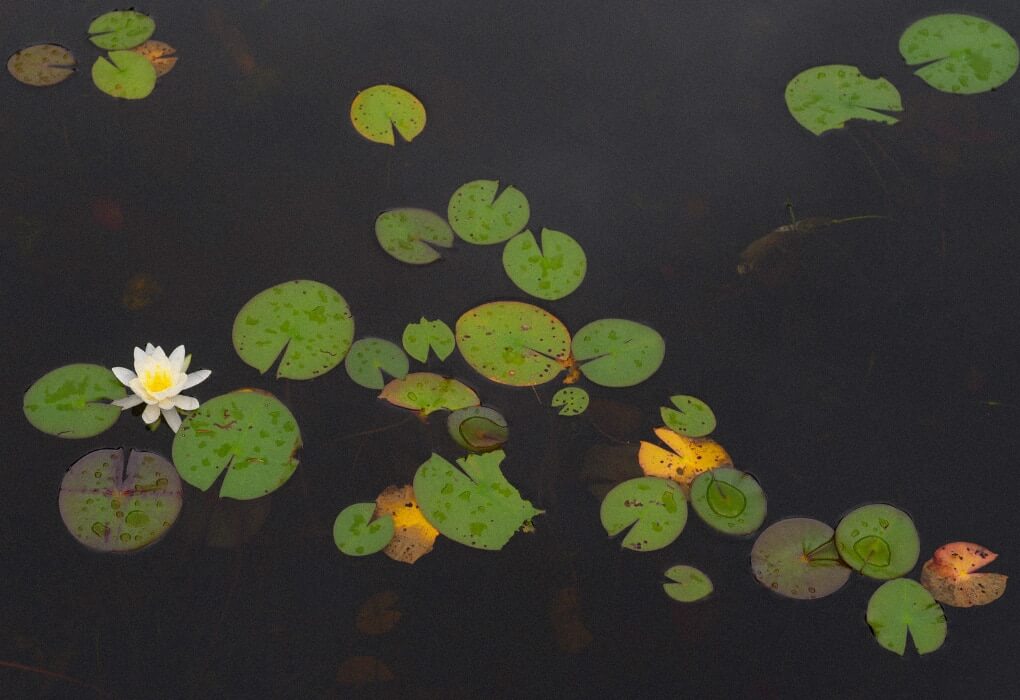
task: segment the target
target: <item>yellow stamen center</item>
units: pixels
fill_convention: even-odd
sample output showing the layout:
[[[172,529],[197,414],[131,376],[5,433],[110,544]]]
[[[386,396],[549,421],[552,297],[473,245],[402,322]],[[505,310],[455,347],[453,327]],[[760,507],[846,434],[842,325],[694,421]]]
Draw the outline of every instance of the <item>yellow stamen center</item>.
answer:
[[[170,372],[164,367],[156,367],[144,373],[142,377],[142,383],[147,391],[151,393],[155,393],[163,391],[171,387],[173,382]]]

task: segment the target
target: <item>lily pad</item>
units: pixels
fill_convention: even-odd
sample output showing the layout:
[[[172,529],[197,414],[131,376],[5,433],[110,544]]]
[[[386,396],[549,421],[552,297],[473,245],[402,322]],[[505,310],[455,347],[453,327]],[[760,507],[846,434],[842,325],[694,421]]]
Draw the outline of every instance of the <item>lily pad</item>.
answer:
[[[760,534],[752,548],[751,557],[751,566],[754,576],[762,585],[780,595],[797,599],[816,599],[832,594],[844,585],[850,576],[851,570],[840,560],[833,542],[833,529],[824,523],[810,518],[788,518],[775,523]]]
[[[46,433],[66,438],[83,438],[95,436],[106,430],[116,422],[121,412],[121,408],[108,402],[125,397],[125,388],[108,368],[92,364],[71,364],[50,371],[34,383],[24,395],[23,409],[27,419],[36,428]]]
[[[931,653],[942,646],[948,632],[944,611],[925,588],[913,580],[901,578],[885,582],[871,596],[867,610],[867,621],[880,645],[902,656],[905,652],[908,630],[919,654]]]
[[[238,355],[246,363],[264,374],[283,352],[276,377],[302,380],[314,378],[333,369],[343,360],[351,345],[354,334],[354,322],[349,306],[340,294],[325,284],[308,280],[296,280],[277,285],[261,292],[246,303],[238,313],[233,326],[233,342]]]
[[[574,416],[582,414],[587,408],[589,404],[589,395],[584,389],[576,387],[568,387],[558,390],[553,396],[551,402],[551,407],[560,407],[559,415],[566,416]]]
[[[919,540],[917,531],[910,517],[902,511],[888,504],[870,504],[856,509],[845,516],[837,526],[835,538],[839,553],[848,566],[871,578],[882,579],[898,578],[911,570],[917,562],[919,551]]]
[[[351,104],[350,117],[355,130],[361,135],[372,142],[395,145],[394,127],[405,141],[410,142],[422,132],[426,123],[426,112],[423,104],[411,93],[401,88],[390,85],[376,85],[359,92]]]
[[[454,241],[454,234],[448,223],[438,215],[428,210],[413,208],[400,208],[386,211],[378,216],[375,223],[375,231],[377,239],[384,250],[395,259],[409,264],[424,265],[438,260],[441,256],[432,246],[450,248]]]
[[[90,41],[97,47],[106,50],[130,49],[146,41],[153,33],[155,29],[155,21],[150,17],[134,10],[117,10],[105,13],[92,21],[88,28]]]
[[[758,529],[764,521],[766,513],[766,497],[758,481],[751,475],[732,468],[726,467],[711,470],[700,475],[692,483],[690,493],[691,504],[696,513],[710,526],[721,532],[738,535],[748,534]]]
[[[81,543],[93,550],[120,553],[138,550],[159,540],[176,521],[182,506],[182,484],[174,467],[164,457],[139,450],[101,449],[86,454],[69,468],[62,481],[59,496],[59,506],[62,519],[69,532]]]
[[[688,565],[676,565],[671,567],[665,572],[665,576],[673,582],[663,584],[663,589],[669,597],[679,602],[693,602],[704,599],[713,592],[713,585],[709,577],[698,569]]]
[[[938,602],[955,607],[968,607],[987,604],[1003,596],[1007,581],[1007,575],[992,573],[973,573],[998,558],[996,554],[977,544],[966,542],[955,542],[944,545],[935,551],[933,558],[927,561],[922,568],[920,582]]]
[[[54,44],[37,44],[20,50],[11,55],[7,63],[7,69],[14,78],[27,85],[43,87],[59,83],[71,76],[76,70],[77,62],[71,51],[65,47]]]
[[[444,377],[433,373],[421,372],[407,374],[404,378],[391,380],[380,393],[379,398],[399,407],[420,411],[424,417],[438,410],[455,410],[479,405],[480,401],[476,393],[458,380]]]
[[[448,219],[453,229],[459,237],[470,243],[481,245],[496,244],[507,240],[524,229],[530,217],[530,209],[526,196],[510,185],[497,196],[499,182],[492,180],[476,180],[459,187],[452,196],[448,205]]]
[[[149,40],[131,49],[136,53],[146,58],[153,66],[156,71],[157,78],[164,76],[173,69],[178,59],[175,55],[177,49],[164,42],[156,40]]]
[[[858,119],[893,124],[898,122],[898,118],[873,110],[902,111],[901,98],[896,88],[884,78],[872,79],[864,77],[858,68],[853,66],[834,64],[813,67],[803,71],[788,83],[785,94],[786,104],[791,114],[800,125],[817,135],[832,129],[843,128],[847,120]]]
[[[373,515],[376,509],[375,503],[357,503],[344,508],[335,519],[333,527],[333,539],[339,550],[345,554],[352,556],[361,556],[373,554],[383,550],[390,542],[394,535],[394,522],[392,516],[386,515],[373,520]]]
[[[293,416],[283,404],[270,394],[261,391],[241,390],[218,396],[204,403],[184,421],[173,442],[173,460],[182,479],[203,491],[209,489],[223,471],[227,472],[218,494],[222,497],[246,500],[261,497],[281,487],[298,467],[298,460],[295,455],[302,443],[299,429]]]
[[[383,551],[389,558],[410,564],[432,551],[434,543],[439,534],[438,530],[426,520],[422,513],[411,485],[400,487],[393,485],[388,487],[377,497],[375,514],[377,518],[385,514],[392,516],[394,527],[394,537]]]
[[[665,427],[659,427],[653,431],[670,449],[668,450],[649,442],[641,441],[637,459],[643,471],[649,476],[673,479],[687,490],[698,475],[720,467],[733,467],[733,462],[725,449],[718,443],[708,438],[690,438],[680,435]]]
[[[155,69],[148,59],[130,50],[110,51],[108,57],[98,57],[92,68],[92,77],[95,84],[100,90],[114,97],[129,100],[145,98],[151,93],[155,85],[157,75]]]
[[[716,418],[710,407],[706,403],[695,397],[684,395],[670,396],[670,400],[677,410],[666,407],[660,407],[660,414],[665,424],[676,433],[688,437],[703,437],[711,433],[716,427]]]
[[[445,322],[441,320],[430,321],[423,317],[418,323],[411,323],[406,326],[402,335],[402,344],[407,354],[422,363],[426,362],[430,348],[434,351],[440,361],[444,361],[453,351],[455,347],[455,340],[453,332]]]
[[[613,537],[632,525],[620,546],[637,551],[650,551],[660,549],[672,543],[681,533],[686,523],[688,514],[685,496],[676,483],[670,480],[651,477],[640,477],[623,482],[609,491],[602,503],[600,511],[601,521],[609,536]]]
[[[383,389],[386,383],[384,374],[401,379],[407,376],[409,368],[408,358],[400,347],[390,341],[378,338],[363,338],[355,342],[351,347],[345,361],[345,367],[348,374],[353,381],[361,386],[372,389]]]
[[[581,372],[594,383],[609,387],[625,387],[635,385],[649,378],[661,366],[665,351],[665,343],[661,335],[652,328],[633,321],[612,318],[594,321],[581,328],[574,336],[572,348],[573,356],[580,365]]]
[[[584,250],[569,234],[544,228],[541,232],[541,249],[531,231],[525,231],[511,238],[504,248],[502,258],[504,268],[511,281],[523,291],[533,296],[547,300],[555,300],[565,297],[577,289],[585,277],[587,262]]]
[[[927,64],[914,73],[933,87],[944,92],[960,94],[975,94],[995,89],[1009,80],[1017,70],[1020,57],[1017,44],[1013,37],[1000,27],[979,17],[961,14],[939,14],[926,17],[911,24],[904,32],[899,41],[899,51],[909,65]]]
[[[543,309],[523,302],[498,301],[481,305],[464,313],[458,320],[456,326],[456,340],[459,350],[470,365],[481,374],[492,381],[515,386],[532,386],[551,381],[570,363],[570,336],[568,330],[559,319]]]
[[[448,431],[455,442],[462,447],[473,452],[487,452],[497,449],[508,440],[509,432],[506,420],[501,414],[492,408],[481,406],[473,406],[451,412],[447,420]]]
[[[519,491],[504,478],[500,466],[506,455],[501,449],[485,454],[473,454],[457,460],[460,470],[435,453],[419,467],[414,477],[413,488],[425,517],[444,535],[460,543],[481,549],[498,550],[504,546],[518,529],[530,527],[530,519],[542,513],[528,501],[521,498]]]

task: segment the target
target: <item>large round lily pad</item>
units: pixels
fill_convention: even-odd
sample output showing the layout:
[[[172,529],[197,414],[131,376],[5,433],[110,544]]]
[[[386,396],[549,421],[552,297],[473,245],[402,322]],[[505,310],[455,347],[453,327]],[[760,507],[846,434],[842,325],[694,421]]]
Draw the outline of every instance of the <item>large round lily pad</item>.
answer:
[[[496,197],[500,182],[492,180],[476,180],[459,187],[452,196],[448,205],[448,219],[456,234],[471,244],[488,245],[503,242],[523,230],[530,216],[530,207],[524,194],[513,187],[508,187]]]
[[[409,369],[409,360],[401,348],[390,341],[378,338],[361,338],[352,345],[345,361],[345,368],[350,378],[361,386],[373,389],[382,389],[386,383],[384,372],[391,377],[405,378]]]
[[[37,44],[20,50],[11,55],[7,63],[7,68],[11,75],[24,84],[41,87],[50,86],[61,82],[75,73],[77,62],[70,50],[65,47],[54,44]]]
[[[942,646],[947,634],[947,627],[944,611],[925,588],[913,580],[900,578],[885,583],[874,592],[869,601],[867,611],[867,621],[880,645],[902,656],[905,652],[908,630],[919,654],[931,653]]]
[[[877,579],[890,579],[899,577],[910,571],[916,564],[920,551],[918,534],[912,520],[905,512],[887,504],[869,504],[856,509],[843,517],[836,529],[835,541],[840,555],[849,567],[865,575]]]
[[[555,300],[565,297],[577,289],[585,277],[587,262],[584,250],[569,234],[544,228],[541,232],[541,249],[531,231],[525,231],[515,236],[507,242],[502,255],[503,266],[508,276],[515,285],[532,296],[547,300]]]
[[[455,330],[457,345],[467,362],[478,372],[492,381],[515,386],[532,386],[551,381],[565,368],[570,356],[570,336],[568,330],[559,319],[541,308],[521,302],[499,301],[484,304],[466,312],[458,319]]]
[[[30,423],[43,432],[65,438],[84,438],[94,436],[106,430],[116,422],[121,412],[121,408],[108,402],[125,397],[125,388],[108,368],[91,364],[71,364],[52,370],[36,381],[25,394],[23,401],[23,410]]]
[[[650,551],[660,549],[672,543],[681,533],[686,523],[688,514],[685,496],[677,484],[671,480],[652,477],[640,477],[623,482],[610,490],[603,500],[600,510],[601,522],[611,538],[630,527],[620,546],[637,551]]]
[[[801,72],[788,83],[785,93],[786,104],[792,116],[805,128],[817,135],[832,129],[843,128],[846,122],[853,118],[890,124],[897,124],[898,118],[874,110],[893,111],[902,111],[901,98],[896,88],[884,78],[872,79],[864,77],[856,66],[834,64],[812,67]]]
[[[652,328],[633,321],[612,318],[593,321],[575,332],[572,349],[575,360],[580,363],[580,370],[591,382],[608,387],[625,387],[635,385],[649,378],[661,366],[665,351],[665,343],[661,335]]]
[[[350,117],[356,132],[371,141],[395,146],[394,127],[405,141],[410,142],[424,130],[426,122],[426,112],[422,103],[411,93],[401,88],[390,85],[375,85],[359,92],[351,104]]]
[[[241,359],[264,374],[283,352],[283,356],[277,371],[277,377],[302,380],[317,377],[331,370],[343,360],[351,345],[354,334],[354,321],[348,304],[338,292],[325,284],[308,280],[297,280],[277,285],[261,292],[246,303],[238,313],[233,326],[233,344]]]
[[[92,68],[92,77],[95,84],[100,90],[114,97],[131,100],[145,98],[151,93],[155,85],[157,76],[156,69],[147,58],[131,50],[110,51],[108,58],[99,56]]]
[[[438,410],[455,410],[479,405],[480,401],[476,393],[458,380],[426,372],[408,373],[404,378],[394,379],[387,383],[378,397],[396,406],[419,411],[424,417]]]
[[[185,420],[173,442],[173,460],[183,480],[199,489],[206,490],[226,471],[219,493],[221,497],[245,500],[261,497],[281,487],[299,466],[295,454],[302,443],[297,423],[287,407],[270,394],[258,391],[242,390],[218,396],[206,402]]]
[[[155,21],[150,17],[134,10],[115,10],[103,14],[92,21],[88,28],[89,38],[94,45],[102,49],[109,50],[129,49],[145,42],[153,33],[155,29]]]
[[[707,436],[715,429],[717,423],[715,415],[709,406],[703,401],[695,397],[686,395],[676,395],[669,398],[676,408],[660,407],[660,413],[664,422],[670,429],[679,434],[688,437],[695,438]]]
[[[400,208],[386,211],[378,216],[375,223],[375,231],[377,239],[384,250],[395,259],[410,264],[421,265],[437,261],[441,256],[432,246],[450,248],[454,241],[454,234],[447,222],[438,215],[428,210],[413,208]]]
[[[447,420],[448,430],[453,440],[462,447],[473,452],[487,452],[497,449],[508,440],[509,432],[506,419],[496,410],[483,406],[472,406],[451,412]]]
[[[159,540],[175,522],[182,505],[182,484],[174,467],[164,458],[153,453],[138,450],[100,449],[85,455],[69,468],[62,481],[59,496],[59,506],[62,519],[69,532],[84,545],[94,550],[108,552],[126,552],[138,550]]]
[[[848,579],[851,571],[839,558],[833,543],[833,529],[824,523],[810,518],[788,518],[775,523],[760,534],[752,549],[751,566],[754,576],[764,586],[782,596],[798,599],[813,599],[827,596],[842,587]]]
[[[721,532],[738,535],[748,534],[758,529],[763,522],[766,514],[766,498],[761,486],[753,476],[733,468],[717,468],[701,474],[691,483],[690,496],[692,508],[708,525]]]
[[[679,602],[693,602],[704,599],[712,593],[713,585],[709,577],[697,568],[687,565],[677,565],[670,567],[664,574],[671,582],[663,584],[663,589],[669,597]]]
[[[961,94],[974,94],[992,90],[1008,81],[1017,71],[1020,53],[1013,37],[997,25],[978,17],[961,14],[939,14],[926,17],[915,22],[905,30],[899,41],[900,52],[909,65],[927,64],[914,73],[939,91]]]
[[[394,518],[387,514],[373,520],[373,515],[376,509],[376,503],[356,503],[342,510],[335,519],[333,529],[334,542],[340,551],[351,556],[361,556],[373,554],[386,548],[394,536]]]

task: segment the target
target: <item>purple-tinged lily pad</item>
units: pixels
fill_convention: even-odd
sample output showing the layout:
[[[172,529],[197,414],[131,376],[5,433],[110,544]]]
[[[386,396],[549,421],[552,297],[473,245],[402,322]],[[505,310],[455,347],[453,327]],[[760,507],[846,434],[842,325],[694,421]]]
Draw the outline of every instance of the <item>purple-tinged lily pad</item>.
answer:
[[[813,599],[827,596],[842,587],[848,579],[851,571],[839,558],[833,540],[834,530],[823,522],[807,518],[788,518],[775,523],[760,534],[752,549],[751,566],[754,576],[762,585],[780,595],[797,599]]]
[[[24,413],[31,424],[43,432],[65,438],[82,438],[94,436],[110,428],[118,419],[121,409],[109,401],[125,397],[125,389],[110,369],[94,364],[71,364],[52,370],[36,381],[25,394],[23,402]]]
[[[455,442],[462,447],[473,452],[487,452],[497,449],[507,441],[509,433],[506,419],[494,409],[483,406],[473,406],[451,412],[447,420],[448,431]]]
[[[454,410],[479,405],[480,401],[476,393],[458,380],[427,372],[409,373],[403,378],[390,380],[380,393],[379,398],[399,407],[419,411],[423,417],[438,410]]]

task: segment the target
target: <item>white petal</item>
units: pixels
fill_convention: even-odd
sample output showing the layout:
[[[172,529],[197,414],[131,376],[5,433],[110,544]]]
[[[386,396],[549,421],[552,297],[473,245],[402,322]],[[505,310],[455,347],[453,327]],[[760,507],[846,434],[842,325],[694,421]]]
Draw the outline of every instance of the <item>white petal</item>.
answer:
[[[211,370],[205,369],[188,374],[187,379],[180,388],[182,390],[188,389],[206,380],[211,374]]]
[[[187,370],[190,365],[192,358],[192,354],[187,354],[182,363],[180,370],[182,372],[187,372]]]
[[[175,373],[182,371],[181,366],[185,357],[185,350],[183,345],[179,345],[173,350],[168,359]]]
[[[160,414],[160,408],[155,404],[148,404],[142,414],[143,421],[147,424],[151,424],[157,420]]]
[[[136,378],[136,374],[127,368],[119,367],[113,367],[112,371],[120,382],[128,386],[130,385],[130,381]]]
[[[172,399],[172,400],[176,407],[182,410],[194,410],[198,408],[200,404],[198,400],[194,397],[178,395]]]
[[[128,386],[135,394],[142,398],[142,400],[149,404],[154,404],[156,400],[145,388],[140,379],[136,377],[135,379],[132,379]]]
[[[162,415],[173,432],[177,432],[181,424],[181,417],[174,408],[169,410],[163,410]]]
[[[123,410],[127,410],[143,403],[144,403],[143,399],[135,394],[134,395],[112,401],[111,403],[118,406]]]
[[[134,362],[136,366],[142,359],[146,357],[146,352],[140,348],[136,346],[134,349]]]
[[[156,404],[161,410],[171,410],[174,406],[174,397],[167,398],[160,399]]]
[[[155,348],[151,343],[147,343],[146,345],[145,352],[146,354],[150,354],[154,352]]]

